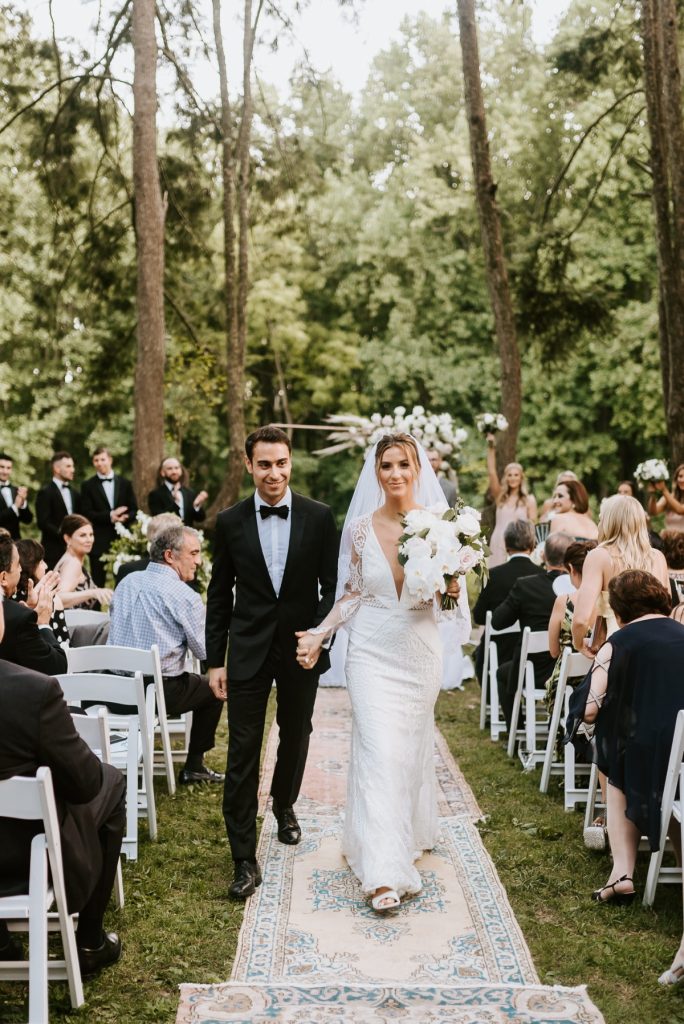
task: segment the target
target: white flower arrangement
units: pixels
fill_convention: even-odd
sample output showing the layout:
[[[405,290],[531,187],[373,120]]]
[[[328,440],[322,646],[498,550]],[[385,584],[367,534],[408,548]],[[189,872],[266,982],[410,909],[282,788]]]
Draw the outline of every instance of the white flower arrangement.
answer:
[[[639,464],[634,471],[634,477],[641,486],[650,483],[662,482],[669,478],[669,474],[667,466],[663,460],[657,459],[649,459]]]
[[[429,602],[437,592],[441,594],[441,608],[448,611],[456,606],[456,601],[445,592],[454,577],[472,571],[486,578],[487,569],[485,560],[489,552],[481,533],[480,512],[459,502],[456,507],[441,514],[427,509],[416,509],[409,512],[402,521],[404,531],[399,541],[399,562],[403,566],[407,590],[414,599]]]
[[[476,416],[476,425],[479,432],[483,434],[490,433],[495,433],[499,431],[505,431],[509,425],[507,420],[503,414],[497,413],[486,412]]]
[[[361,448],[365,456],[382,436],[388,433],[410,433],[426,448],[434,448],[446,460],[458,461],[461,449],[468,437],[468,431],[456,425],[450,413],[434,414],[417,404],[409,411],[403,406],[397,406],[391,414],[374,413],[369,417],[340,414],[327,416],[327,421],[333,428],[327,439],[334,443],[315,453],[319,455],[329,455],[346,449]]]

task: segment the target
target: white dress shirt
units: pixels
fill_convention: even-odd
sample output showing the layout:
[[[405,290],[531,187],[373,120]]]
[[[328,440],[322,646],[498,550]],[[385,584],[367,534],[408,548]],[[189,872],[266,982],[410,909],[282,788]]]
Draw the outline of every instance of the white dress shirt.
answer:
[[[254,497],[258,532],[262,550],[268,571],[275,593],[279,595],[288,552],[291,528],[292,498],[289,486],[284,496],[274,507],[287,506],[289,510],[288,518],[284,519],[275,514],[263,520],[259,510],[262,505],[268,505],[256,491]]]
[[[177,498],[177,502],[173,492],[174,484],[167,480],[164,481],[178,507],[180,518],[184,520],[184,498],[182,492],[182,488],[179,488]]]
[[[106,497],[111,509],[114,510],[114,487],[115,487],[113,475],[105,477],[99,473],[96,474],[102,485]]]
[[[64,487],[64,483],[61,479],[53,477],[53,481],[60,490],[61,494],[69,515],[73,514],[73,497],[69,486]]]

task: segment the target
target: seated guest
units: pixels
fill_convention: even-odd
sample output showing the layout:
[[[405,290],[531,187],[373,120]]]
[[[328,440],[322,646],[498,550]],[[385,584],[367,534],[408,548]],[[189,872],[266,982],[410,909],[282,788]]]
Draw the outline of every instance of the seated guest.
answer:
[[[144,571],[131,573],[115,589],[111,607],[110,644],[147,649],[153,644],[159,645],[167,712],[172,717],[192,710],[193,721],[186,763],[179,776],[179,783],[222,782],[225,775],[210,770],[203,762],[203,754],[214,747],[216,729],[221,715],[222,704],[211,691],[206,676],[185,671],[186,656],[189,651],[201,660],[205,659],[205,607],[200,596],[186,584],[193,579],[202,557],[198,533],[178,522],[157,532],[150,547],[150,563]]]
[[[146,533],[148,549],[158,532],[166,526],[176,526],[178,522],[178,515],[168,512],[153,516],[149,519]],[[122,562],[115,574],[115,586],[130,573],[145,570],[150,560],[148,554],[130,561]],[[190,584],[194,586],[194,580]]]
[[[53,568],[66,549],[61,529],[61,524],[66,516],[80,512],[80,494],[72,485],[75,469],[73,457],[67,451],[59,451],[54,453],[51,459],[52,473],[52,480],[39,490],[36,499],[36,508],[37,524],[41,531],[41,542],[44,548],[46,560],[49,568]]]
[[[160,465],[158,474],[159,486],[148,494],[148,502],[150,513],[155,516],[164,512],[170,512],[180,517],[185,526],[191,526],[204,520],[206,513],[203,506],[208,496],[205,490],[196,493],[186,486],[187,474],[178,459],[170,457],[164,459]]]
[[[543,569],[531,562],[531,555],[536,545],[534,525],[528,520],[522,519],[509,522],[504,530],[504,541],[507,557],[507,562],[492,568],[487,582],[480,594],[473,610],[472,618],[477,625],[485,625],[487,612],[495,610],[507,597],[513,585],[520,577],[543,573]],[[521,638],[516,634],[505,634],[496,638],[498,659],[500,663],[510,661]],[[482,672],[484,657],[484,637],[478,646],[475,657],[476,677],[482,682]]]
[[[102,555],[108,552],[111,545],[117,538],[116,523],[131,525],[136,518],[137,506],[132,486],[129,480],[113,472],[113,458],[108,448],[102,446],[95,449],[92,460],[96,473],[82,484],[81,493],[82,514],[88,518],[93,525],[94,535],[94,543],[90,555],[90,563],[93,580],[97,587],[104,587],[106,582],[106,570],[100,559]]]
[[[544,523],[549,522],[553,517],[553,497],[549,497],[543,503],[539,515],[539,522]],[[572,471],[566,470],[559,473],[556,478],[554,490],[560,484],[572,480],[578,480],[576,474]]]
[[[684,599],[684,531],[674,530],[664,530],[661,537],[663,545],[662,549],[666,559],[672,594],[673,603],[677,604]]]
[[[18,540],[21,536],[20,523],[31,524],[33,517],[27,501],[28,492],[26,486],[14,486],[11,482],[11,478],[13,463],[11,456],[5,453],[0,453],[0,526],[7,529],[13,539]]]
[[[598,651],[592,671],[583,720],[595,723],[596,763],[607,778],[607,821],[613,865],[606,884],[594,892],[592,898],[601,903],[625,904],[634,900],[633,874],[640,837],[646,834],[652,850],[658,850],[661,824],[660,806],[677,714],[684,706],[684,627],[670,617],[670,592],[653,575],[642,570],[627,570],[610,579],[607,597],[619,628]]]
[[[107,588],[96,587],[83,561],[92,549],[94,541],[93,527],[89,520],[80,515],[70,515],[65,517],[61,525],[61,530],[66,546],[65,552],[54,566],[60,577],[60,596],[65,608],[77,607],[88,610],[97,610],[100,606],[109,604],[113,591]]]
[[[67,672],[67,656],[49,625],[53,612],[53,598],[59,581],[55,577],[38,589],[35,606],[30,608],[20,602],[8,600],[14,596],[21,577],[21,566],[16,545],[10,536],[0,536],[0,585],[5,601],[5,634],[0,646],[0,658],[45,674],[54,675]]]
[[[40,543],[29,538],[17,541],[16,545],[20,559],[21,573],[19,583],[14,596],[15,600],[23,602],[32,607],[34,594],[37,600],[37,588],[41,581],[51,579],[54,575],[53,571],[48,571],[44,556],[44,549]],[[58,592],[54,595],[52,617],[49,624],[55,636],[62,645],[68,644],[70,639],[61,599]],[[59,586],[59,578],[57,574],[56,582]]]
[[[114,766],[102,763],[77,733],[57,680],[6,661],[0,663],[0,781],[17,774],[34,777],[40,766],[50,767],[57,806],[68,910],[79,915],[76,940],[81,972],[87,976],[120,959],[122,945],[116,933],[104,933],[103,918],[114,884],[125,825],[125,779]],[[38,822],[0,818],[0,896],[25,892],[28,882],[31,840],[41,827]],[[5,927],[0,930],[0,956],[7,950],[12,958],[21,958]]]
[[[598,529],[591,516],[589,509],[588,496],[583,484],[577,480],[566,480],[557,485],[553,495],[552,504],[553,516],[550,526],[550,533],[563,532],[573,537],[576,541],[595,540],[598,535]]]
[[[532,631],[547,630],[556,597],[553,585],[555,580],[566,571],[563,561],[572,538],[562,533],[549,534],[544,546],[546,571],[521,577],[514,584],[507,597],[493,612],[492,625],[494,629],[504,629],[519,622],[521,631],[529,626]],[[510,660],[499,664],[497,678],[500,700],[507,724],[510,729],[518,675],[522,638],[520,634],[515,634],[516,644]],[[555,661],[550,654],[540,653],[532,656],[535,672],[535,686],[542,688],[553,670]]]

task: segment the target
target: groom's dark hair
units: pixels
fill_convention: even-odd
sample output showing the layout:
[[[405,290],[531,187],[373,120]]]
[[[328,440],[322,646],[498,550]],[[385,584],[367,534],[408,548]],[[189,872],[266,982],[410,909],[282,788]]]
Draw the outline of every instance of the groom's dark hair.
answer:
[[[252,462],[254,448],[258,442],[269,443],[281,443],[285,444],[291,453],[292,447],[290,437],[285,431],[273,425],[268,425],[259,428],[251,433],[246,439],[245,444],[245,452],[248,460]]]

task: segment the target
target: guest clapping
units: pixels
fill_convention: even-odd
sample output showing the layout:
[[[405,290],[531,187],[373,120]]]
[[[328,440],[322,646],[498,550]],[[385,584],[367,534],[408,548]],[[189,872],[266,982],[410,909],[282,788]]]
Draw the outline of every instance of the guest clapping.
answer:
[[[495,437],[491,434],[487,434],[487,466],[489,482],[489,488],[496,505],[496,513],[495,526],[490,539],[491,556],[489,560],[489,568],[505,563],[506,559],[504,532],[509,522],[518,519],[528,519],[535,522],[537,515],[537,507],[535,497],[527,492],[523,467],[518,463],[510,463],[504,468],[502,479],[498,477],[495,454]]]
[[[551,520],[550,533],[559,532],[564,532],[574,537],[576,541],[595,540],[598,535],[598,529],[591,516],[589,509],[588,495],[582,483],[577,480],[567,480],[558,484],[554,492],[552,500],[552,507],[554,514]]]
[[[83,562],[92,549],[94,541],[93,527],[89,520],[82,516],[74,514],[65,517],[61,525],[61,530],[67,549],[54,568],[60,575],[60,597],[65,608],[78,607],[85,609],[96,609],[101,605],[109,605],[113,593],[112,589],[95,587],[92,579]]]
[[[684,531],[684,464],[680,464],[673,473],[673,493],[668,489],[667,484],[663,481],[648,484],[649,496],[647,510],[650,516],[665,514],[665,529]]]
[[[684,708],[684,627],[667,616],[670,610],[670,592],[651,573],[630,569],[612,578],[608,585],[608,599],[619,628],[597,654],[583,720],[596,723],[596,760],[600,771],[607,776],[607,825],[614,866],[605,885],[593,893],[593,899],[601,903],[628,903],[634,899],[633,873],[640,836],[647,835],[652,850],[657,850],[660,836],[660,807],[677,712]]]
[[[35,608],[38,600],[38,593],[41,587],[54,585],[55,588],[59,587],[59,574],[52,570],[48,570],[44,557],[44,550],[41,543],[27,537],[16,542],[21,570],[20,578],[15,595],[15,599],[24,603],[31,608]],[[52,615],[49,625],[54,635],[61,645],[69,644],[70,638],[65,617],[63,604],[59,592],[55,589],[53,597]]]

